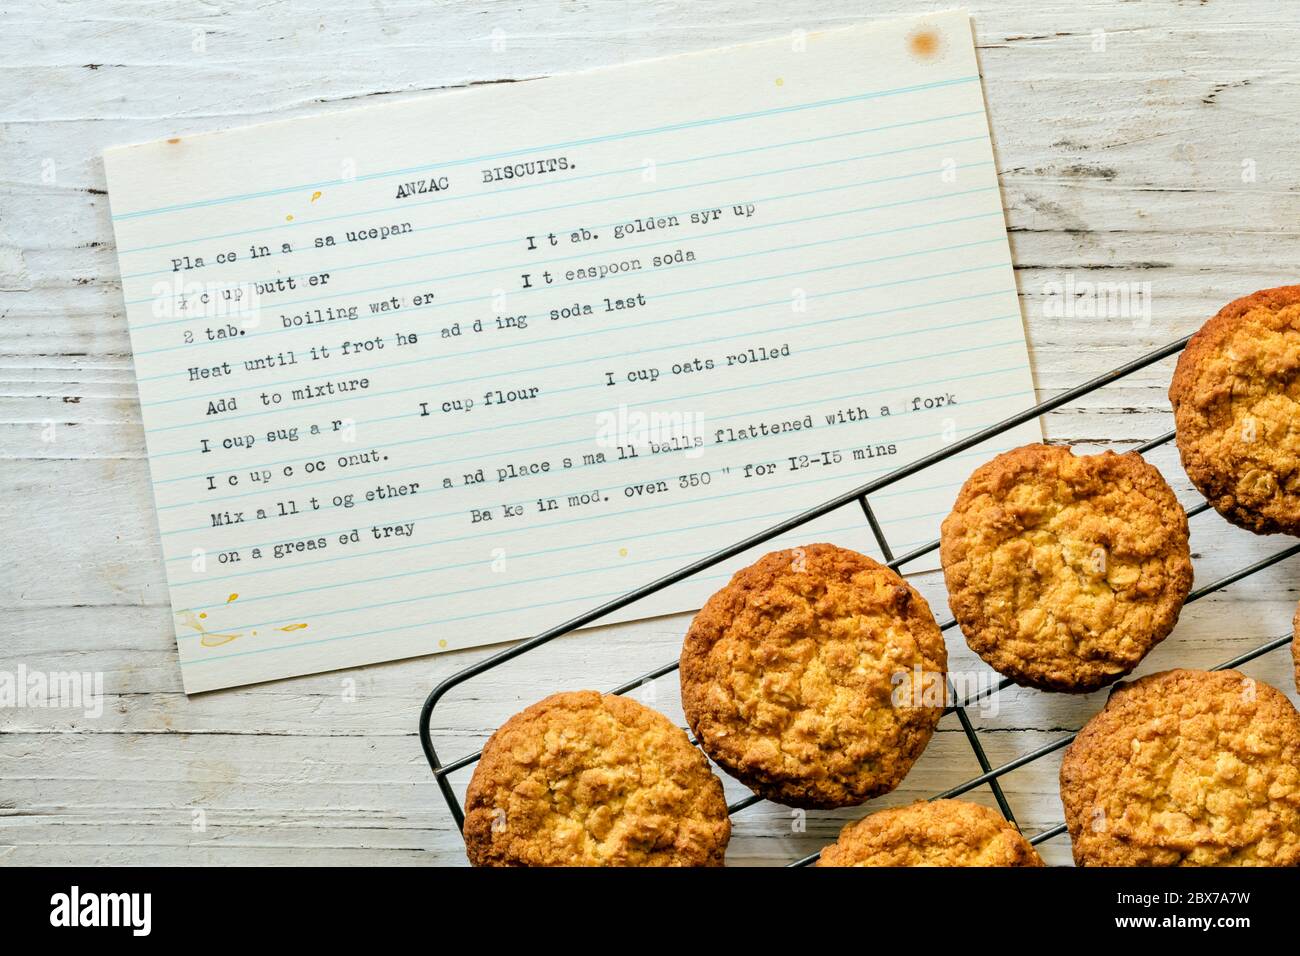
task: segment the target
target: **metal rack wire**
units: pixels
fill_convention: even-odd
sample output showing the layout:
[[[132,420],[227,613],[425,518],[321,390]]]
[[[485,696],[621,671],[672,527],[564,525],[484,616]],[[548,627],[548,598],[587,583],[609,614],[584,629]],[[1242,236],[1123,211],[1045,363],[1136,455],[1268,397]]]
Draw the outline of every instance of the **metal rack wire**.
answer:
[[[856,501],[860,506],[888,567],[896,570],[939,549],[938,539],[896,556],[869,501],[872,494],[1144,368],[1180,352],[1189,340],[1189,336],[1168,344],[867,483],[828,500],[560,624],[471,665],[445,679],[430,692],[420,713],[419,735],[426,758],[457,826],[463,829],[464,811],[448,776],[478,761],[481,751],[443,763],[431,741],[431,717],[439,701],[456,686],[659,591]],[[988,784],[1003,815],[1014,824],[1016,820],[1000,784],[1000,777],[1068,745],[1076,735],[1067,735],[996,767],[992,766],[966,710],[984,698],[1013,684],[1007,678],[948,707],[944,713],[955,713],[982,773],[929,799],[951,798]],[[1192,591],[1186,600],[1188,604],[1299,553],[1300,541]],[[1234,668],[1289,643],[1290,635],[1277,637],[1215,668]],[[678,668],[676,659],[612,689],[610,693],[623,695]],[[1172,441],[1175,432],[1171,430],[1132,449],[1144,453]],[[1067,828],[1063,823],[1033,836],[1028,842],[1039,844],[1060,835]],[[728,806],[732,815],[763,800],[752,794]],[[788,864],[796,868],[816,862],[818,852]],[[1210,509],[1210,504],[1203,502],[1188,511],[1189,519]],[[957,625],[951,617],[939,626],[945,632]]]

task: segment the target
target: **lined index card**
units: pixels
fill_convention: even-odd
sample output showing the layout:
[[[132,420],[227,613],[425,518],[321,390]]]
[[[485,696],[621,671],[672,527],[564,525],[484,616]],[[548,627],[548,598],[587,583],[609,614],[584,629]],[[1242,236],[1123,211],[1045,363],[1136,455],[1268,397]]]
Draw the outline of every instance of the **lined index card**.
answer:
[[[485,87],[350,111],[109,150],[105,160],[184,687],[193,692],[527,637],[1031,405],[1034,395],[969,22],[956,12],[766,42],[538,81]],[[1032,424],[878,494],[872,504],[896,552],[932,538],[965,474],[987,455],[1041,435]],[[752,554],[706,572],[620,612],[623,619],[695,608]],[[860,509],[842,508],[770,547],[822,540],[877,553]]]

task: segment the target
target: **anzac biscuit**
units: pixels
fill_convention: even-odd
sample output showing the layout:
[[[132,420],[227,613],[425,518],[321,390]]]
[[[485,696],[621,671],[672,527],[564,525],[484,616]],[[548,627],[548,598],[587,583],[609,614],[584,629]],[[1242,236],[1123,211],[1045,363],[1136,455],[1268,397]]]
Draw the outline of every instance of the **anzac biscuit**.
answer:
[[[683,731],[660,714],[632,700],[588,690],[555,694],[512,717],[488,740],[467,791],[464,833],[469,860],[476,866],[722,866],[731,828],[721,782]]]
[[[1263,290],[1229,303],[1193,336],[1180,357],[1168,395],[1174,408],[1178,447],[1187,475],[1215,509],[1232,523],[1261,534],[1282,533],[1300,535],[1300,400],[1300,285]]]
[[[768,554],[740,572],[707,602],[692,623],[681,654],[682,701],[688,722],[711,758],[761,796],[796,807],[825,808],[855,805],[896,787],[927,744],[944,709],[946,686],[946,648],[927,602],[895,572],[858,553],[825,543]]]
[[[817,865],[821,867],[869,866],[874,867],[1040,867],[1044,865],[1039,855],[1014,826],[996,811],[981,805],[961,800],[935,800],[876,812],[843,828],[837,842],[823,850]]]
[[[964,485],[941,531],[941,557],[951,608],[971,649],[995,669],[1020,684],[1056,691],[1088,692],[1128,674],[1173,628],[1192,583],[1187,516],[1159,472],[1135,453],[1076,456],[1066,447],[1035,444],[1008,451],[977,469]]]
[[[1104,709],[1086,725],[1065,754],[1060,773],[1061,794],[1076,864],[1097,866],[1172,865],[1294,866],[1300,863],[1300,714],[1281,691],[1233,671],[1171,670],[1117,686]]]

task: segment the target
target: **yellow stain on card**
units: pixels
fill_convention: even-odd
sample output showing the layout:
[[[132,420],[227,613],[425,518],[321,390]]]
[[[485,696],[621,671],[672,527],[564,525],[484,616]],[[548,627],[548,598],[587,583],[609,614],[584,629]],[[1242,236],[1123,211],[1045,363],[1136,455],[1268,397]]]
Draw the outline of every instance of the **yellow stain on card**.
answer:
[[[625,557],[629,554],[628,549],[624,547],[625,548],[620,548],[618,553],[620,557]]]
[[[777,77],[775,80],[775,85],[778,87],[782,87],[784,84],[784,79],[781,77]]]
[[[290,222],[294,220],[294,216],[291,214],[287,214],[286,217],[286,222]]]
[[[231,593],[228,597],[226,601],[227,604],[234,602],[239,596],[238,593]]]
[[[296,623],[288,625],[275,629],[284,632],[290,632],[308,628],[308,623]]]
[[[320,199],[323,195],[321,191],[316,191],[311,194],[310,202],[314,203]]]
[[[232,641],[241,636],[241,633],[218,634],[220,633],[207,632],[202,635],[200,639],[201,646],[210,647],[219,647]]]
[[[177,617],[182,625],[191,629],[200,635],[200,644],[205,647],[218,647],[231,642],[242,635],[239,633],[217,633],[208,630],[202,621],[208,616],[203,612],[196,615],[193,611],[188,609],[177,613]]]
[[[446,639],[440,639],[438,643],[440,648],[445,648],[449,645]]]

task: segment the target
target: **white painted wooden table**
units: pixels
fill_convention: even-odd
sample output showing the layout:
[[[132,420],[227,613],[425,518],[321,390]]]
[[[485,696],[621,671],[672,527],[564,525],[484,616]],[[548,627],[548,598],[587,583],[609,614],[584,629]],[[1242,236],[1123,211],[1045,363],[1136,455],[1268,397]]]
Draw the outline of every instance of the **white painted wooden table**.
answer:
[[[487,652],[460,653],[189,698],[181,692],[99,152],[103,147],[478,83],[525,78],[950,6],[914,0],[574,2],[175,2],[7,0],[0,24],[0,669],[102,671],[107,703],[97,720],[68,709],[0,709],[0,862],[12,864],[158,863],[239,864],[464,863],[461,842],[427,769],[414,731],[420,703],[432,684]],[[1290,2],[971,2],[1038,387],[1043,398],[1192,330],[1225,301],[1254,289],[1296,280],[1300,254],[1300,9]],[[437,742],[451,756],[474,751],[505,716],[558,687],[610,686],[676,656],[687,618],[681,616],[581,633],[454,693],[436,713]],[[1300,562],[1290,561],[1195,605],[1142,669],[1211,665],[1286,630],[1296,601]],[[1086,446],[1130,444],[1170,428],[1165,391],[1172,363],[1164,362],[1047,419],[1049,437]],[[1079,727],[1105,699],[1006,691],[995,714],[975,715],[991,760],[1000,763]],[[764,803],[737,815],[731,864],[780,863],[827,843],[850,813],[810,813],[802,833],[788,810]],[[877,805],[909,801],[962,781],[977,771],[955,718],[949,717],[904,786]],[[1055,315],[1053,292],[1065,281],[1151,283],[1150,317]],[[1199,583],[1286,544],[1230,529],[1210,513],[1192,522]],[[1060,822],[1055,755],[1003,778],[1020,823],[1031,834]],[[1278,651],[1246,668],[1294,695],[1287,652]],[[1154,456],[1187,503],[1196,501],[1169,448]],[[658,685],[656,705],[679,717],[674,680]],[[975,668],[959,635],[948,636],[954,667]],[[1049,862],[1068,862],[1068,839],[1043,844]],[[936,574],[917,581],[943,611]]]

